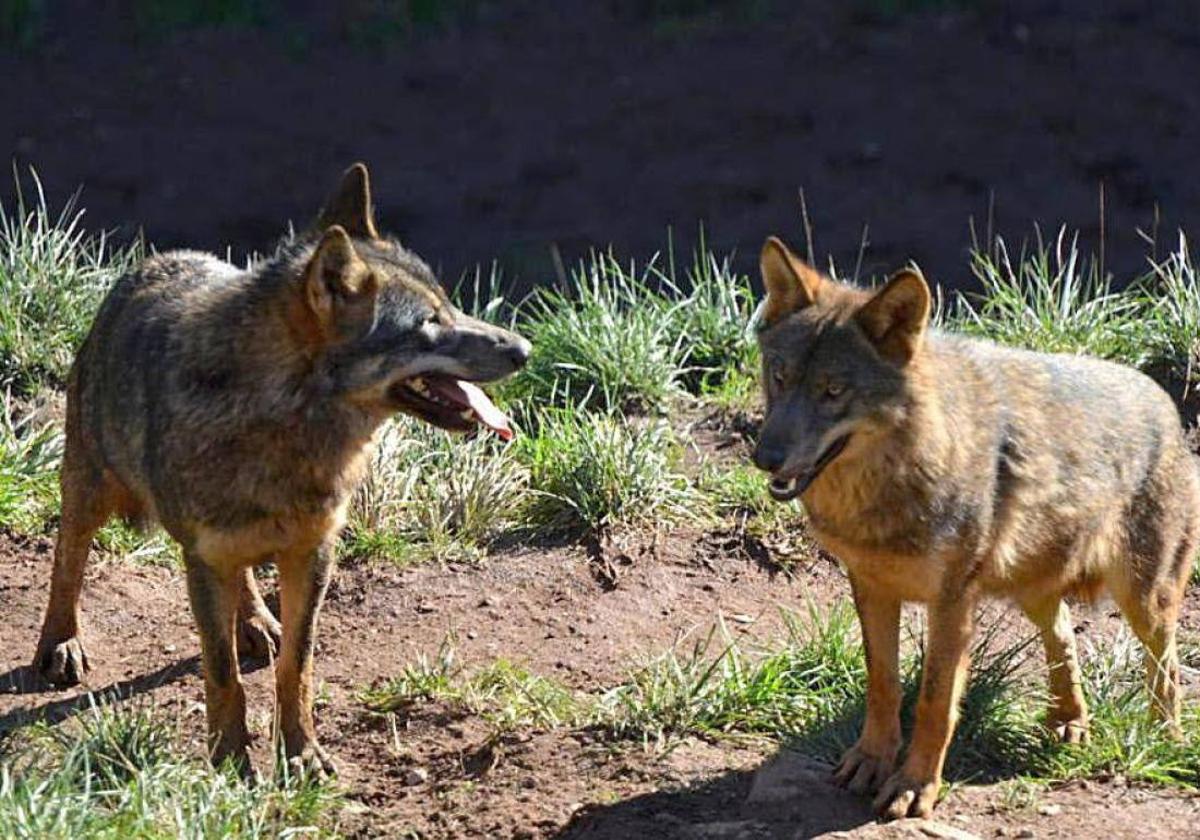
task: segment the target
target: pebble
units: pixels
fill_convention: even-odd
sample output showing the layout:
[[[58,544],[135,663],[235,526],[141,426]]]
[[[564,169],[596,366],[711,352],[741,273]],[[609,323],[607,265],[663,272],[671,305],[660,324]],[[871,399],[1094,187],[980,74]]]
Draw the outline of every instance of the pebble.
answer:
[[[1050,817],[1058,815],[1062,810],[1062,806],[1055,804],[1047,804],[1039,807],[1038,812],[1040,815]]]
[[[1035,833],[1030,828],[1022,828],[1013,836],[1019,840],[1030,840],[1035,837]]]
[[[429,775],[428,771],[419,767],[410,767],[405,774],[404,780],[406,785],[413,786],[424,784],[428,781]]]

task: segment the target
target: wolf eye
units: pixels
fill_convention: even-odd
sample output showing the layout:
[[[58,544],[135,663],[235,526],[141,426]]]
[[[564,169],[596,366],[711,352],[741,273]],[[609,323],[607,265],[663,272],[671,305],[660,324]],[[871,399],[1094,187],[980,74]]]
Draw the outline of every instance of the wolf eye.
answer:
[[[829,398],[836,398],[842,395],[845,391],[845,385],[839,382],[830,382],[825,386],[824,395]]]

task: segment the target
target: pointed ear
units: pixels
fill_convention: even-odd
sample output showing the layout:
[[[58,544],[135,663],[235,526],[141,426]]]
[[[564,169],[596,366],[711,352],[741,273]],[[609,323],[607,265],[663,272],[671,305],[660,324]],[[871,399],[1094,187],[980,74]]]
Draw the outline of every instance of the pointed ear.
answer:
[[[855,319],[882,357],[901,366],[908,364],[919,348],[930,316],[931,298],[928,286],[921,273],[916,268],[907,268],[896,273],[855,315]]]
[[[374,324],[377,280],[366,264],[358,255],[346,230],[336,224],[326,230],[309,263],[304,285],[305,303],[316,320],[321,337],[327,340],[344,340],[368,333]]]
[[[344,172],[340,184],[322,209],[316,224],[318,229],[324,229],[338,224],[353,236],[374,239],[379,237],[375,226],[368,171],[362,162],[354,164]]]
[[[764,243],[760,258],[760,269],[767,293],[767,297],[763,312],[763,326],[769,326],[785,316],[811,305],[815,302],[823,279],[822,275],[791,252],[781,240],[773,236]]]

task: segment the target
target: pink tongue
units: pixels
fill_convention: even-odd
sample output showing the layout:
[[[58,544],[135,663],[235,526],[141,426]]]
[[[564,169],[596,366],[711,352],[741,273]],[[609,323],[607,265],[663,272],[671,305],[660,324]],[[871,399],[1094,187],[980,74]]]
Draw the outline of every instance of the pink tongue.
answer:
[[[427,379],[428,386],[437,391],[442,397],[464,405],[470,408],[480,422],[495,432],[505,441],[512,439],[514,435],[507,417],[490,399],[485,392],[477,386],[469,382],[440,377]]]

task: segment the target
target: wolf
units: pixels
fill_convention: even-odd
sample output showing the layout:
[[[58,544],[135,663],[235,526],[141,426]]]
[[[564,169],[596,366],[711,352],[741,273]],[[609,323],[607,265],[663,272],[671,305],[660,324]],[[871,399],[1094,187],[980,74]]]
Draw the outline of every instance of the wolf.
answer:
[[[313,649],[317,618],[334,564],[334,546],[352,494],[368,462],[374,431],[399,411],[455,432],[486,426],[507,439],[512,433],[506,418],[476,384],[500,379],[522,367],[532,350],[526,339],[456,310],[424,261],[376,229],[367,168],[357,163],[348,169],[310,230],[282,243],[273,256],[243,271],[206,253],[182,250],[153,255],[111,287],[74,362],[68,382],[64,456],[61,471],[62,510],[48,604],[33,665],[54,685],[80,682],[90,663],[80,633],[80,589],[93,534],[113,515],[158,522],[183,547],[188,595],[201,640],[210,757],[250,773],[245,697],[238,669],[238,654],[279,653],[275,662],[277,726],[287,760],[322,773],[335,772],[331,758],[318,743],[313,717]],[[277,565],[281,622],[274,617],[256,588],[253,568],[270,560]]]
[[[1165,392],[1139,371],[1097,359],[1007,348],[930,328],[930,289],[916,268],[902,269],[875,292],[839,283],[813,269],[772,236],[762,248],[760,266],[766,292],[758,334],[766,414],[752,458],[770,476],[769,491],[780,502],[800,498],[819,544],[838,557],[846,569],[861,626],[868,670],[866,721],[860,736],[835,769],[835,780],[857,793],[876,792],[874,807],[884,817],[927,816],[935,803],[966,677],[975,608],[985,596],[1013,600],[1039,629],[1049,669],[1051,704],[1047,721],[1066,742],[1085,738],[1088,722],[1067,596],[1095,597],[1107,590],[1146,650],[1147,682],[1155,715],[1177,734],[1180,714],[1176,624],[1184,589],[1200,540],[1200,468],[1185,442],[1178,410]],[[898,641],[901,604],[919,602],[927,607],[928,638],[914,728],[903,763],[896,767],[901,744]]]

